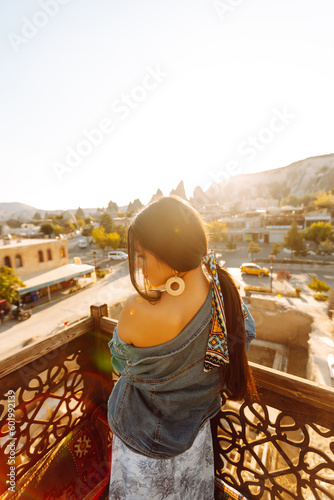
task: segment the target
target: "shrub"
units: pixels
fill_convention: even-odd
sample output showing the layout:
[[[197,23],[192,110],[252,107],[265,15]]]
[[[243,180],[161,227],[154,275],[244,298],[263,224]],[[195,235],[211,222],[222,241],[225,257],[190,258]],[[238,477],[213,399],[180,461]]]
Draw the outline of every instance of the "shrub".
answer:
[[[329,298],[328,297],[326,294],[322,293],[315,293],[313,296],[314,299],[320,301],[325,301]]]
[[[296,289],[295,287],[295,292],[298,298],[299,297],[300,297],[302,289],[301,291],[301,289],[297,287]]]
[[[321,281],[315,278],[314,274],[312,277],[312,282],[307,284],[308,287],[313,290],[317,292],[326,292],[331,288],[323,281]]]
[[[276,279],[280,281],[289,281],[291,279],[291,275],[289,271],[283,270],[279,270],[276,275]]]
[[[101,269],[97,269],[96,274],[98,278],[103,278],[105,277],[107,273],[106,271]]]

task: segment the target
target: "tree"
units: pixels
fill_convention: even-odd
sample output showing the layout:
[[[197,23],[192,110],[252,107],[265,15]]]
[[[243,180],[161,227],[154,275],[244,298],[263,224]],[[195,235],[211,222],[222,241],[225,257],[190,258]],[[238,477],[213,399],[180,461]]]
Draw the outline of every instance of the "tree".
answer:
[[[68,234],[74,231],[75,230],[75,226],[69,221],[65,221],[64,226],[64,233],[67,234]]]
[[[45,234],[46,235],[50,235],[54,233],[54,228],[53,224],[47,222],[42,224],[41,224],[40,228],[41,232]]]
[[[291,257],[293,256],[293,252],[301,252],[304,248],[304,242],[303,235],[301,231],[299,231],[298,226],[296,221],[293,221],[289,230],[287,234],[284,238],[284,246],[289,249],[291,249]]]
[[[21,279],[15,275],[12,269],[6,266],[0,267],[0,296],[7,300],[8,302],[12,303],[17,300],[18,296],[17,288],[26,286],[21,280]]]
[[[34,220],[41,220],[42,218],[40,214],[41,213],[36,212],[32,218]]]
[[[251,254],[251,259],[253,262],[253,254],[256,253],[260,252],[262,249],[256,242],[252,241],[250,241],[247,251]]]
[[[107,245],[106,236],[104,228],[103,227],[101,228],[95,228],[92,233],[92,237],[94,238],[96,246],[101,249],[102,249],[104,256],[104,251]]]
[[[214,221],[207,224],[207,227],[210,238],[213,243],[217,243],[223,241],[225,241],[227,236],[227,227],[226,223],[219,221]]]
[[[62,228],[59,224],[56,224],[54,227],[54,234],[57,236],[59,236],[62,232],[63,229]]]
[[[304,237],[306,240],[313,241],[318,247],[320,243],[329,240],[333,240],[333,227],[330,223],[320,222],[316,222],[304,230]]]
[[[331,192],[327,193],[322,192],[318,194],[316,198],[312,203],[315,205],[320,205],[324,207],[330,208],[334,207],[334,196]]]
[[[127,246],[127,228],[126,226],[121,224],[117,224],[115,227],[115,231],[117,232],[120,237],[119,247],[124,248],[128,247]]]
[[[20,228],[22,223],[20,219],[8,219],[6,222],[7,225],[11,228]]]
[[[77,228],[83,228],[85,226],[85,222],[84,219],[83,219],[79,217],[77,217],[77,219],[76,224]]]
[[[271,245],[271,255],[277,256],[282,250],[282,246],[280,242],[276,242]]]
[[[87,237],[87,236],[91,236],[93,231],[93,226],[91,225],[87,225],[89,226],[85,226],[82,231],[82,236]]]
[[[113,232],[113,220],[109,213],[105,212],[101,215],[100,220],[100,225],[104,228],[106,233],[110,233]]]
[[[332,255],[330,254],[334,253],[334,243],[328,239],[326,239],[326,240],[320,243],[321,248],[322,252],[326,255]]]
[[[300,205],[301,200],[302,199],[293,193],[290,193],[287,197],[283,198],[280,202],[280,206],[287,206],[285,205],[293,206],[298,207],[296,206]]]
[[[119,247],[120,241],[120,235],[116,232],[112,232],[114,233],[109,233],[105,235],[106,245],[106,246],[110,247],[114,250],[115,250]]]

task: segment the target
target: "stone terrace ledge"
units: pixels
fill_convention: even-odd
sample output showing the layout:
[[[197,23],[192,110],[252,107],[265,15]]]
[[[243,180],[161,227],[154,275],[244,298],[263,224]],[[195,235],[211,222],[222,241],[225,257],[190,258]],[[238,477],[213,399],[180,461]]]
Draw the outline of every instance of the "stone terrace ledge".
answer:
[[[334,499],[334,390],[291,375],[251,363],[260,398],[259,402],[244,401],[240,403],[228,401],[225,394],[222,409],[212,421],[212,429],[215,455],[216,499],[224,499],[223,488],[225,484],[233,487],[249,499],[280,499],[285,500]],[[0,415],[0,496],[7,488],[5,481],[7,464],[9,456],[8,399],[9,390],[15,392],[16,418],[16,482],[20,480],[31,467],[36,464],[99,406],[106,412],[106,403],[113,386],[116,376],[112,373],[108,345],[117,322],[107,317],[108,313],[106,304],[92,306],[90,316],[36,344],[29,346],[0,362],[0,388],[1,392]],[[106,499],[108,478],[106,474],[103,490],[97,498]]]

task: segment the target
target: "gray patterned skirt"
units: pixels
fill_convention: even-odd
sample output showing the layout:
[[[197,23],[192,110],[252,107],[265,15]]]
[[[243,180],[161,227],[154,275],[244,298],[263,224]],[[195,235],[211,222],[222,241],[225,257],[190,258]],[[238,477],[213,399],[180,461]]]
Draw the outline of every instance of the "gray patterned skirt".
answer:
[[[210,422],[208,421],[199,432],[191,448],[176,457],[169,459],[154,459],[135,453],[125,446],[119,438],[113,435],[111,475],[109,493],[109,500],[214,500],[214,469],[213,452]]]

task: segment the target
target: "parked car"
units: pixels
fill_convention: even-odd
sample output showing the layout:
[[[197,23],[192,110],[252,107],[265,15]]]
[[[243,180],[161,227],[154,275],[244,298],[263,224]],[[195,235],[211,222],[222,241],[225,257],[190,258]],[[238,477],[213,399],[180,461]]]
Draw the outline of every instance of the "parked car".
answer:
[[[85,239],[80,239],[78,243],[78,247],[81,248],[87,248],[88,244],[87,240]]]
[[[128,256],[125,252],[121,251],[111,251],[109,252],[108,253],[108,259],[119,260],[125,260],[129,257]]]
[[[253,263],[244,263],[240,266],[241,274],[248,274],[252,275],[265,276],[269,275],[269,269],[258,265]]]

